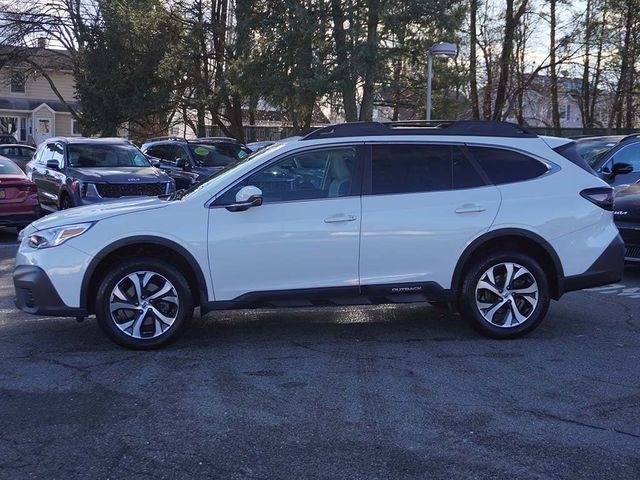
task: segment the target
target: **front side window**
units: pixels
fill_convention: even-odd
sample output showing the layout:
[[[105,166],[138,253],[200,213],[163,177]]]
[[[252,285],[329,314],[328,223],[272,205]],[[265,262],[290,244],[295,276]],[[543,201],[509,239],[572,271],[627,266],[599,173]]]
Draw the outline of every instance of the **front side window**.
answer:
[[[612,165],[619,164],[627,164],[632,166],[634,172],[640,171],[640,143],[636,143],[622,148],[612,156]]]
[[[68,152],[69,166],[76,168],[107,168],[130,167],[150,167],[148,159],[138,149],[131,145],[127,144],[71,144],[67,146]]]
[[[313,150],[288,156],[272,164],[244,180],[225,193],[216,203],[223,205],[234,203],[236,193],[243,187],[249,185],[256,186],[262,190],[264,203],[343,197],[352,195],[357,161],[357,148],[351,147],[343,147]]]
[[[54,144],[52,147],[52,155],[50,159],[58,161],[58,163],[62,168],[64,157],[64,151],[62,145],[58,144]]]
[[[174,150],[172,145],[158,145],[149,148],[146,152],[149,156],[171,162],[175,162],[175,158],[172,158]]]
[[[483,169],[493,184],[497,185],[529,180],[540,176],[547,172],[548,168],[544,163],[523,154],[509,150],[489,147],[482,147],[470,146],[469,150],[482,169]]]

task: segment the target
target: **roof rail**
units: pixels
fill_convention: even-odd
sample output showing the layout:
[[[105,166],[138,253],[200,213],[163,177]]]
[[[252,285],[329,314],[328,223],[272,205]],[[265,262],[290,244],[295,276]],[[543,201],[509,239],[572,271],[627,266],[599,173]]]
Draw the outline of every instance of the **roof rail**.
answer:
[[[179,141],[186,141],[186,139],[182,137],[174,136],[169,135],[171,136],[165,136],[155,137],[148,139],[145,143],[149,142],[158,141],[168,140]]]
[[[234,142],[234,143],[238,142],[238,140],[234,138],[230,137],[201,137],[197,138],[186,140],[191,143],[195,143],[202,142],[200,143],[209,142],[214,142],[221,141]]]
[[[624,136],[620,142],[632,139],[636,139],[640,138],[640,132],[636,132],[636,133],[629,134]]]
[[[331,125],[315,130],[301,139],[305,140],[359,136],[422,135],[445,135],[478,136],[510,137],[517,138],[536,138],[536,134],[514,123],[495,121],[462,120],[458,121],[410,121],[388,122],[356,122]]]

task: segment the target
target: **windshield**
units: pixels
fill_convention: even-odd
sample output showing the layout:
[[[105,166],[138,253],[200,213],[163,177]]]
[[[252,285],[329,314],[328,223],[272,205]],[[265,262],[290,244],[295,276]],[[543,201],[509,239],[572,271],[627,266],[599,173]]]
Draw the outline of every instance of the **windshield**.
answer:
[[[618,141],[607,139],[602,139],[598,140],[588,140],[578,141],[576,145],[576,150],[592,168],[597,166],[600,159],[612,148],[617,145]]]
[[[80,168],[107,168],[130,167],[147,167],[151,166],[147,158],[135,146],[128,144],[68,144],[68,157],[70,166]]]
[[[268,151],[269,153],[280,146],[279,143],[271,146],[267,149],[263,149],[247,155],[242,158],[230,163],[223,168],[214,172],[205,179],[189,188],[181,191],[174,197],[180,199],[190,195],[206,187],[209,182],[228,173],[249,161],[261,156],[265,155]]]
[[[248,152],[241,144],[225,143],[213,145],[202,144],[188,145],[193,155],[199,165],[207,167],[224,167],[248,156]]]
[[[14,175],[16,174],[21,175],[22,171],[16,164],[9,160],[0,160],[0,175]]]

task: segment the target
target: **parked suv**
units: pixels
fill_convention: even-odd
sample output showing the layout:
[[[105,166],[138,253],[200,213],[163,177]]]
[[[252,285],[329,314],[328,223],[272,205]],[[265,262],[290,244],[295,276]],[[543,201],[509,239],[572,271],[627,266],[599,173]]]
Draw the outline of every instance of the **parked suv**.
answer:
[[[453,302],[476,329],[493,338],[514,338],[534,330],[545,316],[551,299],[559,299],[565,292],[620,281],[623,269],[623,245],[612,219],[612,189],[586,166],[570,140],[537,136],[509,123],[462,121],[427,127],[411,124],[356,123],[324,127],[297,141],[280,144],[229,165],[198,186],[170,197],[114,202],[108,208],[90,208],[54,214],[30,225],[22,235],[14,275],[18,308],[33,314],[83,317],[95,313],[99,325],[110,338],[124,346],[142,349],[158,347],[176,338],[187,327],[196,306],[202,314],[219,309],[425,302]]]
[[[77,206],[98,203],[123,197],[168,195],[175,191],[175,183],[167,174],[152,166],[147,157],[126,139],[118,138],[92,139],[86,138],[52,138],[38,148],[32,160],[27,164],[26,171],[28,177],[37,185],[42,208],[52,211],[65,209]]]
[[[173,137],[164,137],[151,140],[142,145],[142,151],[149,156],[158,159],[160,167],[173,177],[180,189],[203,180],[210,175],[226,166],[251,154],[252,150],[234,139],[226,137],[211,137],[189,140]]]

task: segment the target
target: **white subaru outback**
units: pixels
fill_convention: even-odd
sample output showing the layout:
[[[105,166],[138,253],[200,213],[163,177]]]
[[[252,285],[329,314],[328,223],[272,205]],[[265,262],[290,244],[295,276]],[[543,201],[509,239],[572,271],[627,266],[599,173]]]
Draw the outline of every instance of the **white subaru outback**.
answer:
[[[193,188],[165,198],[131,199],[62,211],[35,222],[23,231],[14,274],[17,307],[37,315],[85,317],[94,313],[100,326],[111,339],[127,347],[145,349],[165,345],[185,330],[196,306],[202,313],[220,309],[425,302],[452,303],[476,329],[493,338],[512,338],[531,332],[544,318],[551,299],[559,299],[565,292],[620,281],[623,272],[624,246],[612,219],[612,191],[576,154],[574,141],[536,135],[509,123],[463,121],[438,124],[369,123],[339,124],[320,129],[299,140],[277,144],[226,167]]]

